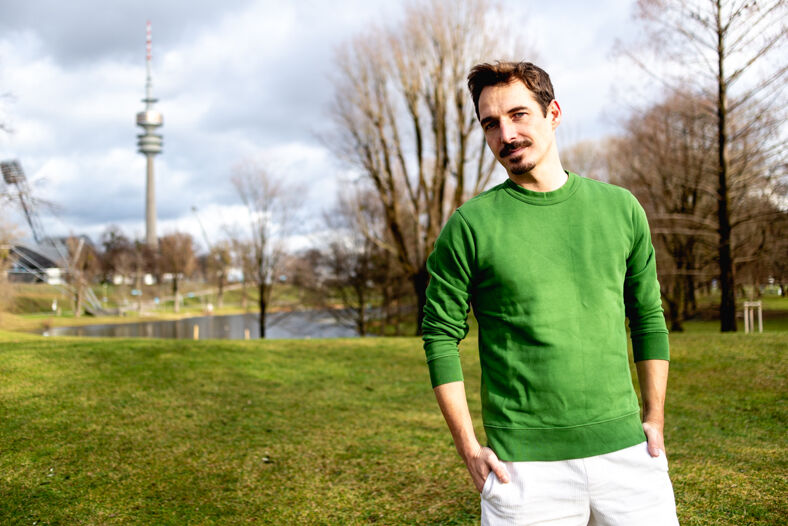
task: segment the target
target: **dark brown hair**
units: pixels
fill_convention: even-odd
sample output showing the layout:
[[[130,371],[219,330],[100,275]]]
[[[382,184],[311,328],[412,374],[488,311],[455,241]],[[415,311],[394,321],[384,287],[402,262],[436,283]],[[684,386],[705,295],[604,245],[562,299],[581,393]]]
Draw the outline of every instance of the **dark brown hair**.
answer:
[[[519,80],[533,93],[546,117],[547,106],[554,100],[553,87],[548,74],[537,66],[529,62],[498,62],[494,64],[484,63],[475,65],[471,70],[468,79],[468,87],[471,93],[477,117],[479,117],[478,103],[481,93],[485,87],[507,84]]]

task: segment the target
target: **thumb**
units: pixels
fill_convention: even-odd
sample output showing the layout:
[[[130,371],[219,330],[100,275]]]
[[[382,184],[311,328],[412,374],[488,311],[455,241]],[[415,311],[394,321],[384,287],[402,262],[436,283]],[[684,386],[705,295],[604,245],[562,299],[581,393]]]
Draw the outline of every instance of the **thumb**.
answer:
[[[661,434],[658,430],[650,426],[644,425],[644,429],[647,440],[647,447],[649,454],[653,457],[658,457],[664,449],[664,443]]]
[[[495,474],[501,483],[506,483],[510,482],[510,477],[506,468],[504,464],[496,458],[491,457],[488,463],[491,469]]]

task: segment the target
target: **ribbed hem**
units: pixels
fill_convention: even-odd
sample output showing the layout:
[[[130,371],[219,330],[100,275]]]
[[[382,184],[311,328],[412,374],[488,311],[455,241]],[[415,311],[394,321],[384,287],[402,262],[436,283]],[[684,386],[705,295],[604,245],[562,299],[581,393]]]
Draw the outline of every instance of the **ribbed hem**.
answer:
[[[433,388],[442,384],[464,380],[459,355],[455,354],[440,357],[428,362],[431,383]]]
[[[639,411],[616,419],[594,424],[559,428],[521,429],[503,428],[485,424],[485,429],[489,446],[496,454],[500,460],[517,462],[524,461],[551,461],[583,458],[613,452],[643,442],[645,438]]]
[[[659,359],[660,360],[670,360],[668,332],[662,332],[652,333],[654,332],[637,335],[632,335],[633,358],[635,362],[645,360]]]

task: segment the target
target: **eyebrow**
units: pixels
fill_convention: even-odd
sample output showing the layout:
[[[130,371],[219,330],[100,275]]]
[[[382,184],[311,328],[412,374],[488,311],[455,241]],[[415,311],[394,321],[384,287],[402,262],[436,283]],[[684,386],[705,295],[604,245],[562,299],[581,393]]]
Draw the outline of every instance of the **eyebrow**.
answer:
[[[510,109],[506,112],[507,115],[525,110],[529,110],[528,106],[517,106]],[[494,122],[499,119],[495,117],[489,116],[481,120],[480,123],[482,126],[489,122]]]

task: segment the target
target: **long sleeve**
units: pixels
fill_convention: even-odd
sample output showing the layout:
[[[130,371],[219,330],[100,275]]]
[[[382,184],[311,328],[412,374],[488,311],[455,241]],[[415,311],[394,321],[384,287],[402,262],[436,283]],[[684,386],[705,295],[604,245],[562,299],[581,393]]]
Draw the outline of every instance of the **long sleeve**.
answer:
[[[446,383],[463,380],[458,348],[458,342],[467,335],[468,329],[467,318],[469,310],[474,243],[472,233],[458,210],[450,218],[436,242],[434,249],[427,262],[427,268],[430,275],[422,327],[425,351],[433,388]]]
[[[668,333],[664,318],[659,284],[657,278],[655,252],[652,244],[647,220],[644,210],[633,196],[633,246],[627,261],[627,267],[624,288],[624,297],[626,312],[629,322],[634,357],[635,361],[654,359],[669,360],[669,350]]]

